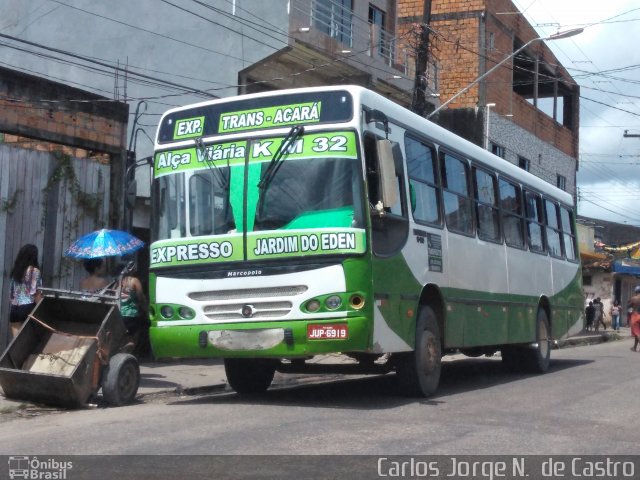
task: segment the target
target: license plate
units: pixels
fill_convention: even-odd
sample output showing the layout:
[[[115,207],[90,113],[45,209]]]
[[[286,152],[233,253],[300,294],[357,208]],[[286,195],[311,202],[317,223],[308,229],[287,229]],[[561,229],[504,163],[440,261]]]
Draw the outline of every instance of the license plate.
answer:
[[[326,340],[324,339],[339,340],[348,339],[348,328],[346,324],[312,324],[307,326],[307,338],[310,340]]]

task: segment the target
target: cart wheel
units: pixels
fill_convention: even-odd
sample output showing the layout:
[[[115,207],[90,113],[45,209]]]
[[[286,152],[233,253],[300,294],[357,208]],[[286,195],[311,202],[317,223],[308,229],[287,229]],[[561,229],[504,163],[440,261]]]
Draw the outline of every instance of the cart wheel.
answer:
[[[131,354],[118,353],[111,358],[105,372],[102,385],[102,389],[104,400],[108,403],[115,406],[119,406],[130,403],[134,400],[139,386],[140,378],[139,366],[136,358]]]

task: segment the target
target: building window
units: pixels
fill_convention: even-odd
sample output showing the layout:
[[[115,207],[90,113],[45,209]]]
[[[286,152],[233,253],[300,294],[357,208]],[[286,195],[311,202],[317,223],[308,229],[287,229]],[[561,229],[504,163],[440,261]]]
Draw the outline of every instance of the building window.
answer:
[[[529,172],[530,170],[530,162],[527,158],[519,156],[518,159],[518,164],[520,168],[524,170]]]
[[[490,142],[491,148],[491,152],[495,155],[501,158],[505,158],[505,154],[506,154],[505,148],[499,145],[492,142]]]
[[[559,189],[566,191],[566,177],[565,177],[561,175],[557,175],[557,180],[556,184]]]
[[[495,49],[495,36],[494,32],[490,32],[488,33],[487,44],[487,50],[490,51],[494,51]]]
[[[348,46],[352,46],[352,18],[353,14],[352,7],[352,0],[316,0],[313,4],[313,22],[315,27],[320,31]]]
[[[373,26],[371,39],[379,55],[385,58],[389,58],[390,52],[388,39],[386,38],[387,34],[385,30],[385,12],[382,10],[370,4],[369,7],[369,23]]]

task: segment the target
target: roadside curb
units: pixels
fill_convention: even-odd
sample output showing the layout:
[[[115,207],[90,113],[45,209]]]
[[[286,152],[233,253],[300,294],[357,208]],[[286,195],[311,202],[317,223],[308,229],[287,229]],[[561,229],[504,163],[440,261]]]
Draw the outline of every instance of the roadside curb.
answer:
[[[564,340],[558,341],[558,348],[562,348],[579,346],[590,345],[614,341],[622,340],[628,337],[619,333],[613,332],[605,332],[601,333],[594,333],[582,336],[571,337]]]

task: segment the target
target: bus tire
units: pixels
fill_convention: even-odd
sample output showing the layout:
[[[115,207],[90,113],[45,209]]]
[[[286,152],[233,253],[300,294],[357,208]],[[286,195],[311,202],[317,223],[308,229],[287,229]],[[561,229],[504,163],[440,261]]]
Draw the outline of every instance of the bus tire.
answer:
[[[396,364],[396,373],[400,391],[407,396],[428,397],[436,391],[438,386],[441,372],[441,360],[442,356],[440,338],[440,333],[435,313],[431,308],[426,306],[421,308],[416,324],[415,348],[413,352],[399,354]]]
[[[109,404],[115,406],[121,406],[133,402],[138,390],[140,379],[140,373],[138,361],[132,354],[118,353],[110,358],[109,363],[105,370],[102,385],[103,399]]]
[[[252,394],[265,392],[271,384],[274,376],[277,362],[272,360],[260,359],[228,358],[224,358],[224,363],[227,380],[230,386],[239,394]]]
[[[550,362],[551,343],[549,321],[545,309],[539,309],[536,320],[536,334],[535,347],[526,348],[523,353],[523,365],[526,371],[534,373],[544,373],[549,370]]]

